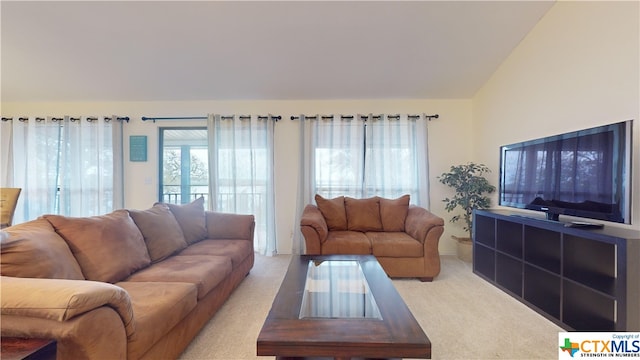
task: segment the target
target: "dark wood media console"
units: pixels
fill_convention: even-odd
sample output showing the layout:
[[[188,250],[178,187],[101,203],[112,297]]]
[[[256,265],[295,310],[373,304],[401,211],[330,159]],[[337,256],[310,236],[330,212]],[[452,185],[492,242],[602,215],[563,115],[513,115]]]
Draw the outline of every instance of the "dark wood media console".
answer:
[[[608,226],[598,229],[590,229],[566,227],[561,223],[508,211],[494,210],[475,210],[473,226],[474,251],[473,272],[514,297],[565,329],[581,331],[640,331],[640,231]]]

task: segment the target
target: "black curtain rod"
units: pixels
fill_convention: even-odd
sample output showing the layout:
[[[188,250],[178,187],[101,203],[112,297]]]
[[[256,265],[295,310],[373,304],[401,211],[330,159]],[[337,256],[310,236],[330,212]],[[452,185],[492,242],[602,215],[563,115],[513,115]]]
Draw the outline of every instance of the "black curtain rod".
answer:
[[[433,119],[439,119],[438,113],[433,115],[425,115],[425,117],[429,122]],[[350,120],[354,119],[354,115],[340,115],[341,120]],[[334,118],[334,115],[320,115],[321,119],[326,120]],[[400,119],[400,115],[396,114],[397,115],[386,115],[390,118]],[[370,117],[367,115],[360,115],[360,119],[365,121]],[[420,117],[420,115],[406,115],[411,119],[416,119]],[[383,115],[372,115],[372,119],[380,119]],[[313,116],[304,116],[308,119],[316,119],[319,117],[315,115]],[[301,116],[291,116],[290,119],[293,120],[299,120]]]
[[[142,121],[153,121],[154,123],[158,120],[205,120],[209,118],[205,116],[178,117],[146,117],[141,117]],[[240,115],[239,118],[240,120],[250,119],[251,115]],[[233,119],[234,116],[221,116],[221,118],[226,120]],[[281,116],[270,116],[276,121],[281,120]],[[258,119],[262,120],[270,118],[269,116],[258,116]]]
[[[140,118],[143,121],[148,121],[150,120],[154,122],[154,123],[158,120],[206,120],[207,118],[206,116],[202,116],[182,117],[146,117],[144,116]]]
[[[117,117],[116,120],[129,122],[130,118],[128,117]],[[64,118],[56,117],[51,117],[51,120],[55,122],[59,122],[64,120]],[[29,117],[18,117],[17,120],[23,122],[29,121]],[[12,121],[14,117],[2,117],[1,119],[3,122],[8,121]],[[45,121],[47,118],[39,117],[34,117],[35,121],[40,122]],[[90,122],[98,120],[98,117],[86,117],[86,120]],[[79,121],[82,119],[79,117],[70,117],[69,119],[73,122]],[[109,116],[104,116],[104,121],[110,121],[112,118]]]

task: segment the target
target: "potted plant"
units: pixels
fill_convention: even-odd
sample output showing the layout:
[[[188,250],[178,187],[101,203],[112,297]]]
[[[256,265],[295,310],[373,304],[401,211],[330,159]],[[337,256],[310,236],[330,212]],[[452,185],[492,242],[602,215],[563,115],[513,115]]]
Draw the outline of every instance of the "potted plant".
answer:
[[[484,209],[490,207],[490,198],[486,195],[495,192],[495,186],[491,185],[483,175],[492,171],[484,164],[476,164],[472,162],[466,164],[451,166],[450,171],[442,174],[438,178],[440,182],[454,189],[456,194],[453,197],[444,199],[446,212],[451,212],[460,207],[463,213],[454,215],[449,221],[453,223],[463,219],[463,229],[468,233],[467,237],[454,237],[458,243],[458,257],[465,261],[470,262],[472,258],[471,251],[471,237],[473,214],[473,209]]]

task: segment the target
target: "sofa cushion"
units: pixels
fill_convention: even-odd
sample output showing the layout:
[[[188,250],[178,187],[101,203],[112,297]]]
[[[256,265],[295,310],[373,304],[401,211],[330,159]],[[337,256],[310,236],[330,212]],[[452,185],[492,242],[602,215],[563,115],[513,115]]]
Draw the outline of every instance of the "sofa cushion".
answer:
[[[321,196],[316,194],[315,197],[316,204],[326,221],[329,231],[339,230],[347,230],[347,219],[345,207],[345,197],[342,196],[331,199],[326,199]]]
[[[220,256],[194,255],[192,256],[173,256],[166,259],[147,268],[137,272],[127,279],[128,282],[182,282],[194,284],[198,291],[198,299],[202,299],[211,290],[226,278],[232,272],[232,267],[231,258]]]
[[[79,264],[85,277],[89,280],[108,282],[112,283],[122,280],[135,271],[148,266],[151,261],[142,234],[130,216],[128,210],[117,210],[108,214],[89,217],[67,217],[59,215],[48,215],[44,216],[53,226],[56,230],[66,241]]]
[[[7,276],[29,278],[40,278],[84,280],[84,276],[68,245],[55,231],[50,223],[42,217],[35,220],[19,224],[6,228],[2,231],[4,235],[0,244],[1,248],[0,261],[0,275]]]
[[[228,240],[220,239],[212,240],[206,239],[190,246],[177,254],[181,256],[192,255],[213,255],[229,257],[231,260],[234,268],[238,265],[248,256],[253,252],[253,247],[251,242],[247,240]]]
[[[405,231],[405,221],[407,216],[410,200],[410,195],[405,195],[396,199],[390,199],[380,198],[380,214],[383,230],[394,232]]]
[[[187,244],[180,226],[175,217],[166,204],[156,204],[152,208],[145,210],[129,210],[130,215],[140,230],[143,236],[152,262],[157,262],[186,247]]]
[[[417,258],[423,256],[423,245],[417,240],[413,238],[404,232],[367,232],[366,235],[371,241],[373,255],[381,257],[396,257]]]
[[[379,198],[375,197],[364,199],[356,199],[348,197],[345,197],[345,206],[348,226],[348,230],[357,231],[380,231],[383,229],[380,215],[380,205]]]
[[[140,359],[145,352],[191,312],[196,306],[197,302],[196,298],[197,290],[193,284],[185,283],[159,282],[119,282],[115,284],[126,290],[129,295],[134,317],[136,330],[129,340],[127,346],[128,359]]]
[[[370,255],[372,250],[371,247],[371,242],[363,232],[351,231],[333,231],[328,234],[327,240],[323,243],[322,250],[322,255],[341,254],[366,255]]]
[[[173,204],[167,204],[169,208],[175,217],[182,230],[185,239],[188,245],[204,239],[207,237],[207,232],[204,205],[204,197],[199,197],[199,198],[190,203],[181,205]]]

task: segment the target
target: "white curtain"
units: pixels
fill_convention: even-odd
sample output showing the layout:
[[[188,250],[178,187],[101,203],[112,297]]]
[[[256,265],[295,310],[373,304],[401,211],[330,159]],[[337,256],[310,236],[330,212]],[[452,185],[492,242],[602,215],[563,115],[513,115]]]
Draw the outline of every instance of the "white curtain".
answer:
[[[2,120],[0,123],[0,168],[2,171],[0,174],[0,187],[13,187],[13,178],[12,180],[13,169],[12,130],[12,120]]]
[[[369,115],[323,117],[300,115],[300,170],[298,188],[298,199],[295,224],[300,224],[300,217],[305,206],[314,202],[315,193],[327,198],[345,195],[356,198],[376,197],[396,198],[408,193],[412,197],[410,203],[429,208],[428,156],[427,139],[427,121],[424,115],[413,116],[405,115]],[[304,239],[298,225],[293,238],[292,253],[297,254],[304,252]]]
[[[114,210],[114,197],[123,195],[114,193],[114,183],[122,183],[122,173],[114,179],[114,165],[113,126],[122,126],[113,120],[99,117],[89,117],[73,118],[66,116],[62,118],[30,118],[25,121],[12,120],[13,186],[23,188],[14,219],[14,224],[34,219],[43,214],[59,214],[67,216],[90,216],[103,214]],[[114,153],[121,157],[121,148]]]
[[[377,116],[369,115],[367,123],[365,168],[366,172],[364,177],[365,191],[364,197],[377,196],[388,198],[396,198],[408,193],[411,198],[411,202],[429,209],[428,179],[427,122],[423,115],[412,116],[404,115],[381,115]]]
[[[299,254],[304,253],[304,242],[300,227],[296,224],[300,224],[301,216],[305,206],[314,202],[315,176],[315,168],[312,155],[314,152],[312,138],[313,133],[312,128],[316,126],[316,120],[319,116],[306,116],[302,114],[299,117],[299,143],[300,147],[299,156],[299,170],[296,203],[296,209],[294,221],[294,228],[292,242],[292,254]]]
[[[250,214],[255,215],[256,223],[254,246],[256,252],[267,255],[274,255],[276,251],[275,226],[275,207],[273,161],[273,138],[275,121],[272,116],[222,116],[218,114],[209,114],[208,119],[209,183],[209,210],[231,213]]]
[[[316,167],[314,176],[315,186],[314,192],[326,198],[331,198],[342,195],[359,198],[364,196],[365,191],[364,186],[364,144],[365,133],[364,123],[360,118],[354,117],[322,117],[318,120],[312,120],[312,146],[314,150],[311,155],[311,163]]]
[[[113,135],[111,118],[106,120],[102,117],[73,119],[69,117],[64,118],[60,166],[60,213],[72,216],[86,216],[99,215],[114,209],[113,199],[114,195],[113,190],[114,186]]]
[[[300,114],[299,119],[299,135],[301,152],[299,163],[298,192],[294,224],[299,224],[302,211],[307,204],[314,203],[315,193],[327,198],[343,195],[354,197],[362,197],[363,191],[364,161],[364,136],[365,132],[364,123],[360,118],[352,117],[341,117],[317,115],[310,116]],[[299,254],[304,252],[304,241],[298,225],[296,226],[293,237],[292,253]]]
[[[124,122],[123,120],[119,120],[117,116],[113,115],[111,116],[112,144],[113,172],[113,209],[121,209],[125,207],[124,192],[124,147],[123,128]]]

